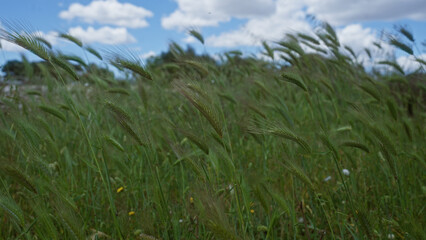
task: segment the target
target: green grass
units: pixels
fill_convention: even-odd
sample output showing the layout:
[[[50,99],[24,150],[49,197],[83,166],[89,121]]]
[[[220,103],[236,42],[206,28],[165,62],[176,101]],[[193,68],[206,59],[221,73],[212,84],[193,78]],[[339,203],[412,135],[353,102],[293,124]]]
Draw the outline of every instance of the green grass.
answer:
[[[345,55],[332,28],[327,24],[319,36],[296,35],[274,47],[264,43],[266,54],[273,62],[244,57],[232,52],[225,54],[226,62],[218,65],[199,57],[188,58],[179,46],[172,46],[173,63],[153,64],[144,67],[132,56],[110,54],[108,61],[132,75],[135,81],[125,82],[105,77],[94,71],[79,77],[66,59],[47,48],[35,36],[20,35],[18,31],[2,35],[6,40],[15,41],[49,62],[48,68],[44,69],[43,88],[27,90],[25,84],[8,93],[0,94],[0,239],[387,239],[393,236],[397,239],[424,239],[426,189],[425,116],[424,66],[418,71],[419,81],[413,81],[414,75],[406,75],[395,62],[383,61],[378,64],[390,66],[385,74],[368,73],[351,57]],[[307,53],[300,47],[303,42],[330,54],[327,58]],[[63,36],[102,59],[100,54],[71,36]],[[393,39],[391,43],[408,53],[407,46]],[[193,35],[202,42],[202,36],[194,30]],[[285,64],[279,61],[274,53],[287,60]]]

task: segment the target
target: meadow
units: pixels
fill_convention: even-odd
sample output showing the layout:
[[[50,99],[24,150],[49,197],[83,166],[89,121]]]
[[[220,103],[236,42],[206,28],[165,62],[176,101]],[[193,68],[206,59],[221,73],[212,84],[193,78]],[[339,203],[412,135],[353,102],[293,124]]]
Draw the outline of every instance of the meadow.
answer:
[[[114,51],[100,52],[81,43],[78,39],[66,34],[60,36],[81,47],[85,54],[94,56],[115,66],[126,74],[129,80],[121,81],[97,69],[89,69],[87,60],[57,51],[42,37],[23,32],[18,28],[10,27],[0,33],[1,38],[25,48],[45,61],[39,67],[42,77],[37,84],[16,86],[0,93],[0,239],[425,239],[426,166],[425,141],[425,62],[419,58],[420,69],[414,73],[407,73],[393,60],[375,60],[374,55],[387,43],[403,54],[415,57],[413,47],[417,44],[408,29],[400,28],[397,35],[364,51],[374,65],[366,70],[356,53],[350,47],[341,45],[333,28],[324,23],[314,36],[295,33],[274,44],[263,43],[262,59],[243,55],[238,50],[223,53],[219,63],[207,56],[191,55],[176,43],[171,43],[167,57],[144,64],[130,51]],[[203,43],[203,36],[192,30],[192,35]],[[77,64],[83,71],[76,71]]]

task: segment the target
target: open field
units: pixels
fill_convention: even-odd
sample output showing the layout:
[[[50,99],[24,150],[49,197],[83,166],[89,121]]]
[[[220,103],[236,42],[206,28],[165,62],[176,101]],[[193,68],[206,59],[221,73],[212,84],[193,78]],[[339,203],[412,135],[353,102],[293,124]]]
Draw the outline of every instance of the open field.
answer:
[[[132,81],[119,81],[98,71],[76,72],[69,61],[87,63],[55,54],[41,39],[11,31],[3,33],[2,37],[23,46],[42,58],[47,64],[41,65],[43,77],[39,85],[30,87],[23,85],[0,91],[0,239],[425,239],[426,166],[425,111],[425,62],[417,73],[408,75],[393,61],[385,61],[376,65],[388,67],[384,72],[365,71],[348,48],[342,48],[332,28],[326,25],[315,38],[297,34],[274,46],[264,45],[265,60],[242,58],[237,51],[225,53],[223,63],[217,64],[208,57],[190,56],[179,45],[171,44],[167,62],[161,59],[143,66],[129,54],[109,53],[103,58],[128,73]],[[393,42],[394,46],[410,54],[401,42]],[[203,41],[202,36],[193,31],[194,36]],[[78,45],[78,39],[67,38]],[[92,48],[87,54],[98,54]]]

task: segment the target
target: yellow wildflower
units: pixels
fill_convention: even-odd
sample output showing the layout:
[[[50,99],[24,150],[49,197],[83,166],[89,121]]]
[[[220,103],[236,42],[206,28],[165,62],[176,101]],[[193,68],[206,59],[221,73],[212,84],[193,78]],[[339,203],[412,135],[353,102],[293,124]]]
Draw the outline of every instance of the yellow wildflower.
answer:
[[[250,211],[250,213],[254,214],[252,213],[256,212],[252,209]]]
[[[117,189],[117,193],[119,193],[124,190],[124,187],[120,187]]]
[[[194,201],[193,197],[190,197],[190,203],[192,204]]]
[[[131,211],[127,214],[130,216],[134,215],[136,213],[133,211]]]

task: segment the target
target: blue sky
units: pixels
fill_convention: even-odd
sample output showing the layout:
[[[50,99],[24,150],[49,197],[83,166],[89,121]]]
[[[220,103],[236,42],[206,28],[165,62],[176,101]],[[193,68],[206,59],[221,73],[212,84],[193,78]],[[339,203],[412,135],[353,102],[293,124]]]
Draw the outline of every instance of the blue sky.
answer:
[[[349,46],[362,55],[363,49],[372,46],[372,42],[379,40],[383,31],[392,32],[395,24],[407,25],[412,31],[419,47],[417,55],[426,57],[425,49],[420,43],[426,40],[426,1],[422,0],[252,0],[105,0],[15,0],[13,1],[2,1],[0,12],[0,24],[5,21],[14,22],[18,21],[31,25],[31,31],[38,31],[53,44],[56,49],[82,55],[81,50],[66,42],[55,37],[57,32],[66,32],[83,40],[84,44],[89,45],[97,49],[113,49],[117,46],[134,51],[142,58],[165,51],[172,40],[182,45],[191,44],[200,52],[206,51],[212,54],[220,53],[228,50],[239,49],[248,53],[257,53],[261,51],[260,42],[264,40],[269,41],[278,41],[287,33],[298,32],[313,33],[312,26],[308,23],[306,15],[311,14],[334,25],[342,43]],[[11,59],[19,59],[23,50],[9,44],[2,40],[2,52],[0,56],[0,65]],[[205,47],[187,35],[187,29],[197,28],[203,35],[206,41]],[[408,57],[397,53],[398,61],[407,68],[413,67]],[[35,56],[28,54],[30,60],[37,60]]]

